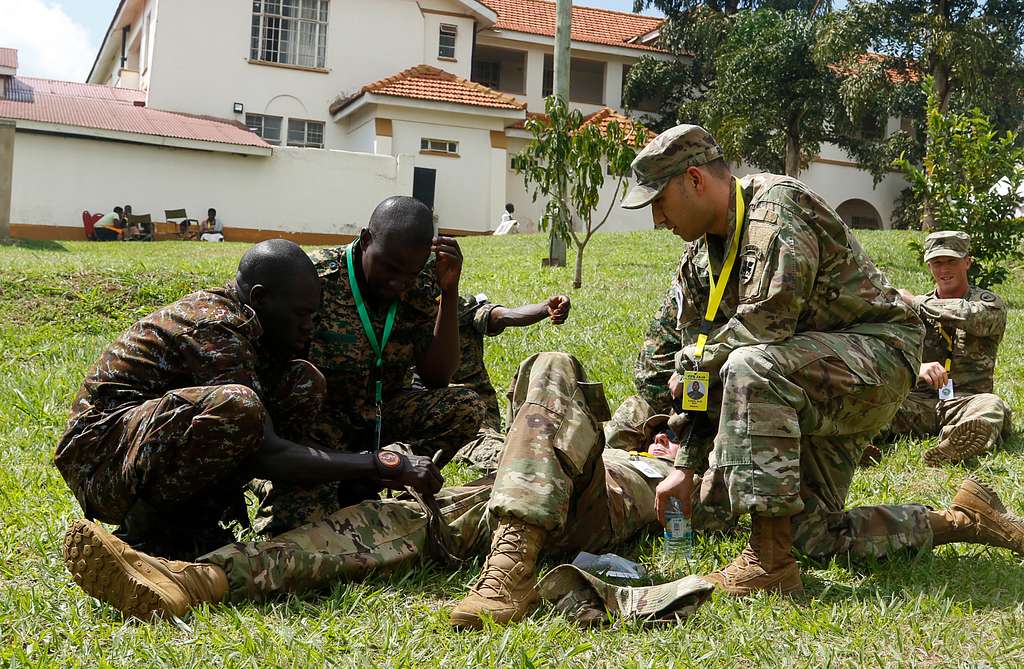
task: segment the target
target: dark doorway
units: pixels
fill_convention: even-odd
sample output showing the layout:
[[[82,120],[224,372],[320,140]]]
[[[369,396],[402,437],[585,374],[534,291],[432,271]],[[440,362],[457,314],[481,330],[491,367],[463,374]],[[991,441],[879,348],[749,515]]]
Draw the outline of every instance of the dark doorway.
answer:
[[[436,169],[428,168],[414,167],[413,197],[426,205],[433,210],[434,206],[436,177]]]

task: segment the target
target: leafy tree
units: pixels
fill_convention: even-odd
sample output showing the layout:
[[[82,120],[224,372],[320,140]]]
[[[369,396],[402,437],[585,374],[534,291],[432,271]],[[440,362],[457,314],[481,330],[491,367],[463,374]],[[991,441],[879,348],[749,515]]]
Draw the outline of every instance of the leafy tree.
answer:
[[[524,150],[515,156],[513,163],[518,174],[523,175],[527,189],[532,191],[533,201],[542,195],[548,199],[540,226],[546,231],[550,225],[557,235],[576,246],[574,288],[581,288],[584,251],[594,234],[603,227],[627,190],[631,163],[637,152],[646,142],[648,131],[638,123],[620,124],[612,119],[603,130],[598,123],[586,123],[580,111],[569,108],[562,96],[552,95],[545,100],[546,119],[534,118],[527,121],[526,128],[533,136]],[[595,219],[606,177],[606,170],[617,181],[607,209],[599,219]]]
[[[1024,257],[1020,243],[1024,228],[1024,218],[1016,213],[1021,204],[1020,192],[1024,181],[1024,150],[1016,145],[1017,136],[1012,132],[1000,133],[995,130],[993,122],[976,108],[966,113],[944,112],[942,98],[935,88],[931,86],[927,106],[927,152],[922,170],[906,159],[898,161],[912,187],[915,203],[928,202],[937,226],[942,229],[962,230],[972,236],[972,254],[976,261],[971,270],[972,282],[985,287],[1002,282],[1009,274],[1008,261]]]

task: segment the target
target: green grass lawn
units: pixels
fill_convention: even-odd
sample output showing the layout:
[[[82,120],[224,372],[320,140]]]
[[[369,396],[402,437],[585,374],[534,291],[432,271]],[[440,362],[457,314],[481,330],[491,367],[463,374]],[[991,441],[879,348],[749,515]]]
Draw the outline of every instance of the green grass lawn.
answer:
[[[311,666],[576,667],[791,667],[886,666],[969,667],[1024,666],[1024,562],[1007,551],[952,547],[875,564],[802,564],[807,597],[799,602],[765,595],[738,602],[717,596],[685,624],[653,629],[622,623],[600,631],[584,631],[544,607],[521,625],[460,635],[448,628],[447,612],[475,578],[478,564],[454,574],[432,567],[337,586],[320,596],[282,599],[266,605],[218,606],[198,611],[181,624],[125,622],[117,612],[83,594],[68,577],[59,555],[64,530],[81,512],[50,460],[66,419],[69,404],[89,364],[104,346],[138,317],[193,290],[227,281],[245,247],[232,244],[157,243],[151,244],[27,243],[0,249],[0,666],[237,667]],[[571,270],[539,270],[547,241],[541,236],[467,239],[463,292],[482,292],[504,304],[538,300],[555,292],[569,292],[575,302],[569,325],[509,332],[490,342],[487,357],[492,377],[501,388],[522,358],[540,350],[564,350],[578,357],[595,379],[604,380],[612,407],[632,392],[631,369],[642,335],[667,286],[683,245],[666,233],[600,234],[588,249],[583,290],[571,291]],[[857,473],[848,504],[915,502],[945,505],[968,468],[928,469],[920,456],[935,440],[898,442],[879,466]],[[1008,284],[998,288],[1012,309],[996,376],[996,389],[1019,413],[1024,407],[1024,278],[1019,267]],[[929,283],[909,245],[916,233],[878,232],[862,234],[866,247],[894,283],[922,293]],[[1011,505],[1024,511],[1022,439],[1017,434],[1003,450],[975,464]],[[698,540],[695,571],[709,571],[734,557],[746,538]],[[619,552],[656,564],[657,539],[650,535]],[[459,481],[469,473],[456,470],[450,478]]]

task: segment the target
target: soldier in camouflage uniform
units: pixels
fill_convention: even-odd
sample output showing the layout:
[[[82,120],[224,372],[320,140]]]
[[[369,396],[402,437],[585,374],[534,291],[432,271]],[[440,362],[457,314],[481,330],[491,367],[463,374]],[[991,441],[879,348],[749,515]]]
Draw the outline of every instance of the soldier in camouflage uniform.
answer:
[[[505,439],[497,395],[488,373],[484,359],[484,337],[498,336],[508,327],[527,327],[548,318],[555,325],[565,324],[572,304],[566,295],[551,296],[546,302],[513,308],[509,308],[490,302],[483,294],[469,297],[460,296],[460,329],[461,359],[459,368],[452,378],[452,384],[474,390],[487,408],[476,437],[459,450],[456,459],[484,471],[496,470]]]
[[[541,547],[556,552],[582,550],[600,551],[631,536],[655,522],[654,487],[672,468],[671,458],[643,458],[646,468],[638,468],[628,452],[604,448],[600,422],[609,416],[601,384],[589,381],[577,360],[563,353],[538,354],[522,363],[513,382],[512,404],[514,417],[497,477],[442,490],[436,497],[447,527],[449,552],[464,559],[493,548],[474,591],[495,619],[507,620],[523,616],[536,602],[534,563]],[[264,542],[229,544],[200,558],[197,563],[173,563],[134,551],[89,521],[78,521],[68,532],[64,551],[69,570],[86,591],[131,615],[146,618],[155,612],[179,615],[203,601],[261,600],[282,593],[300,593],[327,587],[339,579],[357,579],[376,569],[391,568],[421,560],[430,553],[429,519],[420,506],[408,498],[365,501]],[[468,608],[465,601],[453,615],[453,622],[467,626],[480,625],[481,607]]]
[[[919,367],[923,325],[869,258],[837,214],[803,184],[788,177],[762,174],[734,178],[717,143],[703,128],[683,124],[660,134],[632,163],[638,182],[622,203],[630,209],[652,205],[655,226],[667,228],[690,243],[674,282],[681,346],[676,356],[675,398],[700,372],[710,375],[708,410],[688,412],[689,422],[717,425],[717,430],[701,430],[680,450],[675,471],[657,487],[659,514],[674,495],[689,514],[695,473],[702,473],[698,498],[702,506],[726,520],[750,512],[753,527],[748,545],[734,563],[706,577],[729,594],[742,595],[761,590],[796,592],[803,588],[792,547],[821,558],[847,553],[880,556],[902,548],[973,539],[1021,549],[1020,525],[1007,521],[996,531],[980,537],[981,517],[956,510],[932,512],[922,505],[881,506],[844,510],[844,504],[862,448],[889,422],[906,395]],[[713,284],[722,290],[719,306],[710,308]],[[989,495],[971,488],[960,492],[972,499]]]
[[[312,255],[324,296],[309,351],[309,360],[325,374],[328,395],[318,418],[310,421],[313,441],[325,449],[356,453],[385,449],[437,459],[442,466],[476,434],[486,409],[471,389],[447,386],[459,362],[458,285],[463,258],[455,239],[434,236],[431,210],[411,197],[392,197],[379,204],[358,239],[348,246],[324,249]],[[317,486],[274,486],[261,505],[262,524],[269,533],[276,534],[309,521],[321,519],[346,506],[377,497],[383,486],[377,480],[363,482],[329,483]],[[394,306],[393,326],[384,344],[380,364],[360,316],[348,269],[349,258],[375,339],[383,339],[389,311]],[[423,385],[414,388],[407,383],[411,367],[416,366]],[[381,389],[381,403],[375,401],[378,381]]]
[[[217,527],[224,514],[245,518],[242,485],[256,474],[298,481],[316,480],[348,478],[336,468],[352,464],[334,461],[293,442],[303,439],[309,421],[316,416],[325,394],[325,379],[311,363],[294,358],[306,347],[321,295],[311,262],[298,246],[281,239],[253,246],[241,260],[236,279],[225,287],[196,292],[140,320],[101,355],[89,372],[75,400],[68,426],[56,449],[55,463],[88,517],[119,525],[127,541],[155,553],[192,557],[232,539],[231,533]]]
[[[917,385],[900,407],[889,429],[889,433],[919,436],[939,436],[939,444],[925,453],[925,462],[933,466],[959,462],[991,451],[1011,432],[1011,407],[993,392],[994,369],[999,345],[1005,330],[1007,315],[1005,303],[996,293],[969,285],[966,275],[971,265],[970,238],[965,232],[941,231],[926,237],[924,258],[936,282],[936,289],[926,295],[916,296],[906,291],[900,291],[906,302],[915,309],[926,325],[923,362],[919,369]],[[951,381],[951,396],[940,399],[940,390]]]

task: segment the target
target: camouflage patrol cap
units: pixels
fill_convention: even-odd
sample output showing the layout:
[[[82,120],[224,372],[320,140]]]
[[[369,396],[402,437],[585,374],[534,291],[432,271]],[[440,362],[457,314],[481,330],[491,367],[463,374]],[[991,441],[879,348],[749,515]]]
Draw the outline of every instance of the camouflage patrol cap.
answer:
[[[684,172],[689,167],[697,167],[722,157],[724,152],[709,132],[700,126],[683,124],[664,131],[648,144],[637,156],[631,165],[637,181],[620,205],[627,209],[637,209],[648,205],[660,194],[671,178]]]
[[[970,254],[971,240],[969,235],[961,231],[940,231],[928,235],[925,241],[924,261],[927,262],[935,258],[941,257],[964,258]]]

